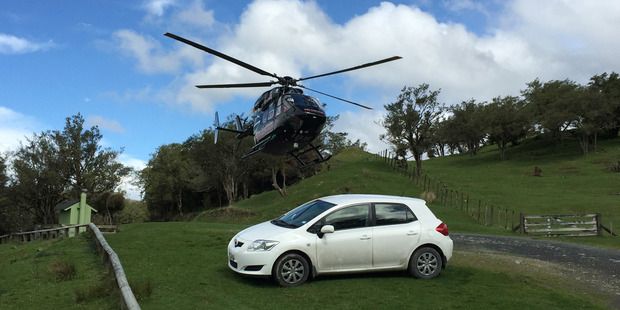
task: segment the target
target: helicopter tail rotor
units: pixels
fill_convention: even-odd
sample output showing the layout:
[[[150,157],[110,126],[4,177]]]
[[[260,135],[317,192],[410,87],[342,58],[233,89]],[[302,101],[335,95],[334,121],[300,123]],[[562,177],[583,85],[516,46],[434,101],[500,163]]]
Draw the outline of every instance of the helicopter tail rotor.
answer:
[[[215,127],[214,132],[214,144],[217,144],[218,138],[219,129],[220,125],[219,118],[217,110],[215,113],[214,126]]]
[[[236,115],[235,118],[235,122],[236,130],[242,132],[244,131],[243,128],[240,116],[238,115]]]

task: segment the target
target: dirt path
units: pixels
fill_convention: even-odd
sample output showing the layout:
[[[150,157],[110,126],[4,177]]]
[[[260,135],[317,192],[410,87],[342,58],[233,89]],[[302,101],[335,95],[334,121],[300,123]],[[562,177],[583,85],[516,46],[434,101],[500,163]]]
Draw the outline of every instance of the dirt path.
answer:
[[[579,281],[586,282],[594,287],[599,288],[602,292],[616,296],[613,305],[620,309],[620,250],[605,249],[550,240],[537,240],[520,237],[478,235],[452,233],[451,237],[455,244],[455,250],[474,251],[485,251],[503,253],[559,264],[574,272],[574,278]]]

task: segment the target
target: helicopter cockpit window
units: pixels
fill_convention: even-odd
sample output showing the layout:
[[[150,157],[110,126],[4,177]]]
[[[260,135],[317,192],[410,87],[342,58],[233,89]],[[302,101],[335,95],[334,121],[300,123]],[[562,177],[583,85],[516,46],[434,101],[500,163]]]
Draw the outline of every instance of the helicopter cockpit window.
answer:
[[[275,115],[278,116],[282,111],[282,102],[280,101],[279,100],[276,106],[276,108]]]
[[[268,108],[267,115],[268,113],[267,120],[269,121],[273,119],[275,112],[275,104],[270,104]]]

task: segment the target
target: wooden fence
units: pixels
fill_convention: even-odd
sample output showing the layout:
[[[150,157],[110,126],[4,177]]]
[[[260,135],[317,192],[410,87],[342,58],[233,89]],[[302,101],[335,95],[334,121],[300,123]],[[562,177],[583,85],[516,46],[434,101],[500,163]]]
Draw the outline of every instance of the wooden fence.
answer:
[[[63,237],[76,236],[80,231],[80,227],[82,231],[91,224],[79,224],[81,225],[64,226],[46,229],[32,231],[12,233],[0,236],[0,244],[10,242],[8,241],[28,242],[36,240],[41,240],[54,239]],[[116,232],[119,228],[115,225],[99,225],[99,229],[105,232]]]
[[[128,282],[119,258],[113,249],[109,245],[101,232],[94,223],[90,223],[88,226],[90,231],[95,237],[95,243],[97,247],[97,251],[103,258],[104,262],[113,273],[121,294],[121,304],[124,309],[139,310],[140,308]]]
[[[26,242],[43,239],[54,239],[62,237],[67,237],[71,235],[77,235],[81,227],[86,227],[90,224],[82,224],[80,225],[64,226],[60,227],[24,232],[13,233],[6,235],[0,236],[0,244],[5,243],[9,241],[13,241]]]
[[[601,235],[602,231],[602,227],[599,214],[569,215],[526,215],[520,214],[520,231],[525,234],[543,236],[594,236]]]
[[[426,174],[417,174],[414,166],[409,167],[409,163],[402,159],[398,159],[395,154],[386,150],[376,155],[395,170],[406,176],[416,185],[422,188],[424,192],[433,192],[435,195],[435,199],[445,206],[449,207],[458,208],[463,211],[479,224],[487,226],[496,226],[501,227],[507,230],[512,230],[519,225],[519,216],[520,212],[492,204],[482,200],[470,197],[470,194],[460,190],[451,188],[445,183],[439,180],[432,178]]]

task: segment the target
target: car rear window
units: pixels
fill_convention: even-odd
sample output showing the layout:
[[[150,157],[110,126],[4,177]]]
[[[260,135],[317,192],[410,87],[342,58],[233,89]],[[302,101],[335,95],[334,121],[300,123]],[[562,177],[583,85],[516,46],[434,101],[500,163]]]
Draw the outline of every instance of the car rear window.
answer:
[[[374,204],[375,214],[375,225],[380,226],[384,225],[388,225],[408,223],[417,220],[417,219],[410,209],[407,206],[400,204],[376,203],[378,204]]]

